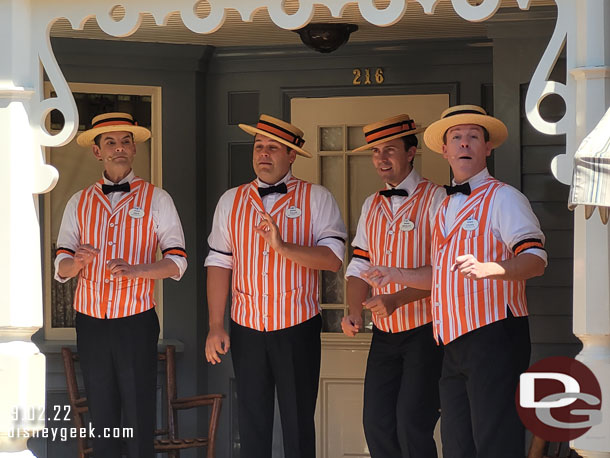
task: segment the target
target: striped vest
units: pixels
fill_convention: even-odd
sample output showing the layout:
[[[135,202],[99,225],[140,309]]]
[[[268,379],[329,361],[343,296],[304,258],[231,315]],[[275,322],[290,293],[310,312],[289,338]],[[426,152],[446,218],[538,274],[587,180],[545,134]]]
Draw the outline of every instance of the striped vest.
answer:
[[[232,247],[233,263],[232,301],[231,318],[240,325],[261,331],[271,331],[283,329],[302,323],[319,313],[318,296],[318,271],[301,266],[279,255],[252,229],[261,222],[261,215],[265,210],[255,181],[238,187],[230,216],[229,228]],[[269,212],[279,228],[282,239],[286,242],[307,246],[315,246],[311,209],[311,184],[292,177],[287,183],[288,192],[280,198]]]
[[[156,305],[153,298],[154,280],[140,278],[132,279],[112,277],[105,264],[111,259],[122,258],[131,264],[154,263],[157,246],[157,238],[154,229],[151,207],[154,186],[137,177],[131,183],[131,191],[122,198],[113,211],[108,199],[101,190],[101,181],[83,190],[77,209],[77,217],[81,244],[89,244],[101,251],[92,262],[81,270],[75,294],[74,307],[76,311],[97,318],[119,318],[134,315],[148,310]]]
[[[474,190],[457,214],[453,227],[445,228],[445,218],[449,197],[444,200],[437,214],[433,234],[432,248],[433,268],[433,287],[432,292],[434,327],[435,338],[446,344],[466,333],[507,317],[507,306],[514,316],[527,316],[527,307],[525,293],[525,281],[477,280],[468,279],[460,275],[458,271],[451,272],[450,269],[459,255],[472,254],[479,262],[496,262],[509,259],[514,256],[507,246],[493,235],[491,224],[492,209],[497,192],[504,184],[491,177],[483,184]]]
[[[431,264],[430,247],[432,237],[429,216],[429,209],[438,186],[423,178],[414,191],[393,215],[391,200],[377,193],[366,216],[366,230],[369,247],[369,257],[371,264],[403,268],[416,268]],[[379,329],[386,332],[401,332],[418,327],[431,321],[430,297],[398,307],[391,316],[381,319],[373,315],[374,324]],[[373,295],[396,293],[405,287],[396,283],[391,283],[382,288],[373,288]]]

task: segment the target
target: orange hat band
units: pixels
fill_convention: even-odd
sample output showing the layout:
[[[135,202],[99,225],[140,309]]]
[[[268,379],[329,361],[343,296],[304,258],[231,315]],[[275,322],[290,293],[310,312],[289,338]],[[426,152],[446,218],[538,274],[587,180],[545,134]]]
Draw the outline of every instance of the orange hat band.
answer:
[[[128,119],[122,118],[107,118],[99,121],[93,124],[92,124],[91,128],[103,127],[107,126],[120,125],[126,125],[137,126],[137,122]]]
[[[385,138],[390,137],[405,131],[415,130],[415,124],[413,120],[409,119],[398,123],[387,125],[382,127],[365,133],[365,138],[367,143],[371,143],[375,141],[381,140]]]
[[[259,120],[256,127],[261,130],[268,132],[289,142],[301,148],[305,142],[303,138],[277,125],[263,120]]]

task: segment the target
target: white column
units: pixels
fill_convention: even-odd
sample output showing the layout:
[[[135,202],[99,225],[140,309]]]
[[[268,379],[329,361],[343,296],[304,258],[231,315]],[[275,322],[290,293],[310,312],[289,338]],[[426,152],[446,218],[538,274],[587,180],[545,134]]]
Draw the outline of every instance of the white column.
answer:
[[[0,457],[33,457],[27,449],[27,437],[16,428],[38,430],[44,426],[43,411],[45,404],[45,358],[31,341],[31,337],[42,325],[42,303],[40,233],[37,210],[37,194],[52,188],[57,178],[57,171],[43,164],[42,154],[29,118],[30,103],[36,93],[33,81],[37,81],[39,68],[32,65],[38,59],[31,57],[30,1],[26,0],[0,0],[0,105],[0,231],[0,244],[2,251],[0,264]],[[32,422],[27,419],[37,417]]]
[[[610,234],[609,227],[602,224],[597,212],[587,221],[584,216],[584,209],[581,205],[575,210],[574,245],[574,284],[573,327],[575,335],[583,341],[583,349],[576,359],[584,363],[595,373],[602,388],[602,424],[592,428],[582,437],[572,441],[571,446],[584,458],[610,458]],[[583,139],[595,126],[604,114],[610,104],[610,9],[608,0],[575,0],[574,11],[575,15],[568,39],[568,84],[573,92],[575,104],[574,125],[568,135],[568,147],[572,154]]]

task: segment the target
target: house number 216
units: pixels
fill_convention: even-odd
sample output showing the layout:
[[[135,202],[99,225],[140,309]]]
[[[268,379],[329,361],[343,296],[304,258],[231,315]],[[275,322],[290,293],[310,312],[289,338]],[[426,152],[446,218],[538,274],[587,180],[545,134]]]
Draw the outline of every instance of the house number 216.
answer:
[[[375,84],[383,84],[384,80],[383,68],[378,68],[374,70],[369,68],[360,69],[355,67],[352,72],[354,76],[353,79],[353,85],[369,85],[373,84],[373,78]]]

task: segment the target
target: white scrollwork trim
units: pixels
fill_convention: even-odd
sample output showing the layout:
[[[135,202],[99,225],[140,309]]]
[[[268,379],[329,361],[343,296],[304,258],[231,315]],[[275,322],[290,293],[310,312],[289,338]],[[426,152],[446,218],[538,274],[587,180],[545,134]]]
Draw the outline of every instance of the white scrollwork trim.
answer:
[[[181,18],[186,27],[196,33],[206,34],[211,33],[219,29],[224,24],[226,17],[226,11],[224,7],[217,2],[209,2],[211,9],[210,13],[206,17],[200,18],[196,13],[196,7],[199,2],[195,2],[195,4],[191,5],[187,3],[180,9]],[[253,9],[244,17],[242,12],[242,18],[246,21],[250,21],[251,15],[254,13],[255,9]]]
[[[417,0],[423,8],[423,9],[425,13],[430,15],[434,14],[436,7],[440,1],[441,0]]]
[[[485,0],[480,4],[475,6],[467,2],[469,0],[452,0],[452,3],[455,10],[462,18],[472,22],[479,22],[487,20],[496,13],[500,6],[501,2],[500,0]]]
[[[114,5],[109,8],[102,5],[101,7],[96,7],[96,14],[95,14],[98,24],[103,31],[111,36],[124,37],[131,35],[141,26],[142,16],[139,9],[132,5],[124,6],[125,13],[121,19],[117,20],[113,18],[112,14],[115,6]]]
[[[60,146],[69,142],[74,136],[78,129],[78,114],[76,104],[72,94],[53,53],[50,41],[50,30],[54,21],[47,23],[45,28],[33,28],[34,40],[39,43],[38,54],[34,56],[36,66],[41,63],[46,72],[50,82],[57,95],[48,99],[43,99],[43,86],[42,75],[40,75],[37,87],[40,95],[38,100],[33,100],[32,113],[38,144],[45,146]],[[53,136],[45,129],[45,121],[49,113],[55,109],[60,111],[64,117],[65,123],[61,131]]]
[[[359,0],[358,3],[360,11],[364,19],[373,24],[379,26],[389,26],[394,24],[402,18],[407,7],[406,0],[391,0],[389,5],[384,9],[381,10],[377,9],[372,0]]]
[[[539,110],[539,105],[545,97],[551,94],[555,94],[561,96],[567,103],[567,89],[566,85],[559,82],[547,81],[561,53],[567,37],[567,31],[560,17],[558,17],[557,23],[549,43],[533,75],[527,94],[525,104],[526,113],[529,121],[538,131],[551,135],[555,135],[567,132],[567,115],[557,122],[547,122],[541,116]]]
[[[517,0],[517,2],[520,8],[524,10],[528,10],[530,6],[532,0]]]
[[[308,0],[301,0],[299,3],[299,9],[293,14],[287,14],[283,7],[283,2],[276,1],[269,4],[267,7],[270,17],[274,23],[283,28],[290,30],[300,29],[310,22],[314,14],[314,6],[312,2]]]
[[[557,0],[558,6],[558,16],[554,31],[547,47],[532,77],[525,100],[525,109],[527,118],[534,128],[543,133],[550,135],[556,135],[568,133],[572,122],[573,110],[569,103],[569,95],[568,88],[565,84],[549,80],[550,75],[560,55],[568,37],[568,19],[564,17],[568,8],[561,8],[561,0]],[[563,98],[566,108],[566,112],[562,119],[556,122],[549,122],[543,119],[540,113],[539,108],[544,98],[553,94]],[[562,183],[569,184],[571,177],[560,171],[572,170],[572,157],[564,154],[554,158],[551,165],[554,176]]]

